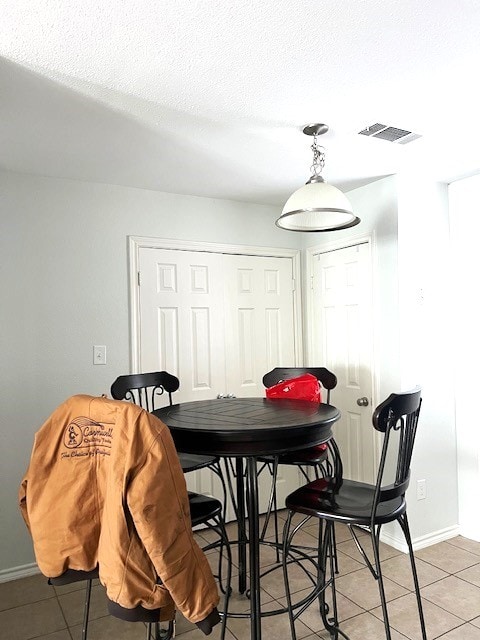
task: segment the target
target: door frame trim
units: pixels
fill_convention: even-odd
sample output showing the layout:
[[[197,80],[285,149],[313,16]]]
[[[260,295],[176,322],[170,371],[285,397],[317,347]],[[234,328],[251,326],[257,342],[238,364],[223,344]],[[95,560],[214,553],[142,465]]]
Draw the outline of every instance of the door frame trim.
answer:
[[[292,259],[293,274],[295,285],[293,289],[294,316],[295,366],[301,366],[303,362],[302,307],[302,293],[301,250],[281,248],[213,243],[139,236],[128,236],[128,260],[129,302],[130,336],[130,369],[132,373],[138,373],[140,360],[140,300],[138,279],[140,250],[146,248],[241,255],[288,258]]]

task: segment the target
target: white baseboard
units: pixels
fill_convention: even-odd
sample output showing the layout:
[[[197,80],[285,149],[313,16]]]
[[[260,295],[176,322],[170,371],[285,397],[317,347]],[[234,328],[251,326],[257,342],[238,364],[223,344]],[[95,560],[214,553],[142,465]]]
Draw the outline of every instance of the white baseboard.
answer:
[[[413,548],[415,551],[452,538],[460,535],[460,527],[456,525],[426,535],[418,537],[412,540]],[[400,529],[399,532],[399,537],[394,536],[387,532],[383,531],[381,533],[381,541],[404,553],[408,553],[408,547]]]
[[[14,567],[10,569],[0,570],[0,583],[2,583],[26,577],[34,575],[41,573],[40,572],[36,563],[30,563],[30,564]]]

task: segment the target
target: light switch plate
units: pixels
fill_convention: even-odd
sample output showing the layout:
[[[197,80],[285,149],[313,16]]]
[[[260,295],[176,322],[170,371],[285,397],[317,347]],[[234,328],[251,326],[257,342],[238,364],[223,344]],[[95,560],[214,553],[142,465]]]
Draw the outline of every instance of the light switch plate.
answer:
[[[427,495],[427,487],[426,480],[424,479],[419,479],[421,480],[417,480],[417,500],[422,500],[426,499]]]
[[[106,346],[104,345],[94,345],[93,350],[93,364],[96,365],[106,365]]]

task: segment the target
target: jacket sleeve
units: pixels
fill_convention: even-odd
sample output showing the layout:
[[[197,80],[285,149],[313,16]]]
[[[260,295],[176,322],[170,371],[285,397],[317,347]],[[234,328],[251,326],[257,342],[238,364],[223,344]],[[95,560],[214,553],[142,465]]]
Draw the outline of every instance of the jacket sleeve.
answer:
[[[170,432],[164,424],[157,420],[160,429],[148,451],[143,463],[133,474],[127,488],[127,503],[138,533],[159,577],[170,593],[178,608],[189,621],[199,623],[218,616],[216,609],[219,599],[218,590],[206,557],[194,539],[191,525],[188,496],[184,476]]]

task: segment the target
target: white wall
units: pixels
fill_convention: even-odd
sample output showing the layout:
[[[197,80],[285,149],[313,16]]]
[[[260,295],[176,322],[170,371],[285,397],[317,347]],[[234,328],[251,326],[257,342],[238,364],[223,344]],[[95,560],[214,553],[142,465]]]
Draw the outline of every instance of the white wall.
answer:
[[[0,171],[1,325],[1,347],[2,360],[0,387],[2,393],[0,439],[0,572],[33,562],[31,543],[19,514],[16,499],[18,486],[27,464],[35,432],[58,404],[74,393],[107,394],[115,377],[130,370],[127,268],[127,236],[134,235],[260,246],[299,248],[300,238],[274,227],[278,210],[274,207],[175,195],[114,186],[36,177]],[[107,345],[107,366],[92,366],[92,347],[95,343]]]
[[[398,267],[400,323],[401,387],[407,389],[419,384],[422,388],[423,403],[412,463],[410,488],[408,493],[409,517],[411,523],[415,523],[415,537],[419,545],[433,542],[432,537],[447,538],[458,533],[457,465],[453,381],[452,318],[452,284],[451,271],[452,261],[449,222],[447,185],[428,181],[424,176],[404,175],[397,178],[399,223],[398,235],[399,257]],[[421,478],[427,481],[427,498],[418,502],[416,498],[416,484]]]
[[[0,172],[1,326],[0,345],[3,363],[0,375],[2,398],[0,434],[0,573],[33,562],[30,540],[19,514],[15,494],[26,466],[36,430],[60,402],[73,393],[106,393],[116,376],[130,370],[129,349],[127,236],[134,235],[224,243],[293,248],[316,245],[339,234],[295,234],[276,229],[277,208],[102,185]],[[363,223],[343,233],[354,235],[376,232],[376,272],[375,331],[378,396],[380,400],[392,390],[417,381],[423,385],[425,401],[419,438],[414,456],[413,478],[428,478],[428,500],[414,504],[415,495],[408,497],[414,537],[428,536],[456,524],[456,473],[451,388],[447,372],[438,365],[448,359],[448,339],[452,332],[445,319],[444,279],[447,266],[445,189],[440,185],[423,186],[418,199],[409,199],[410,186],[390,176],[348,194]],[[417,322],[409,323],[410,287],[419,273],[427,294],[426,313],[417,354],[408,355],[409,337],[417,331]],[[107,344],[107,366],[92,366],[92,344]],[[426,191],[432,194],[433,204],[418,210]],[[419,227],[416,222],[421,214],[426,218]],[[399,249],[398,240],[406,246]]]
[[[480,174],[449,184],[450,215],[453,244],[453,254],[451,262],[453,284],[449,298],[454,314],[450,336],[454,349],[455,386],[457,435],[459,471],[459,522],[462,535],[480,541],[480,517],[479,500],[480,478],[480,427],[477,410],[477,402],[479,391],[477,368],[480,361],[479,334],[480,319],[478,285],[478,267],[476,260],[480,235],[480,220],[478,203],[480,199]]]

